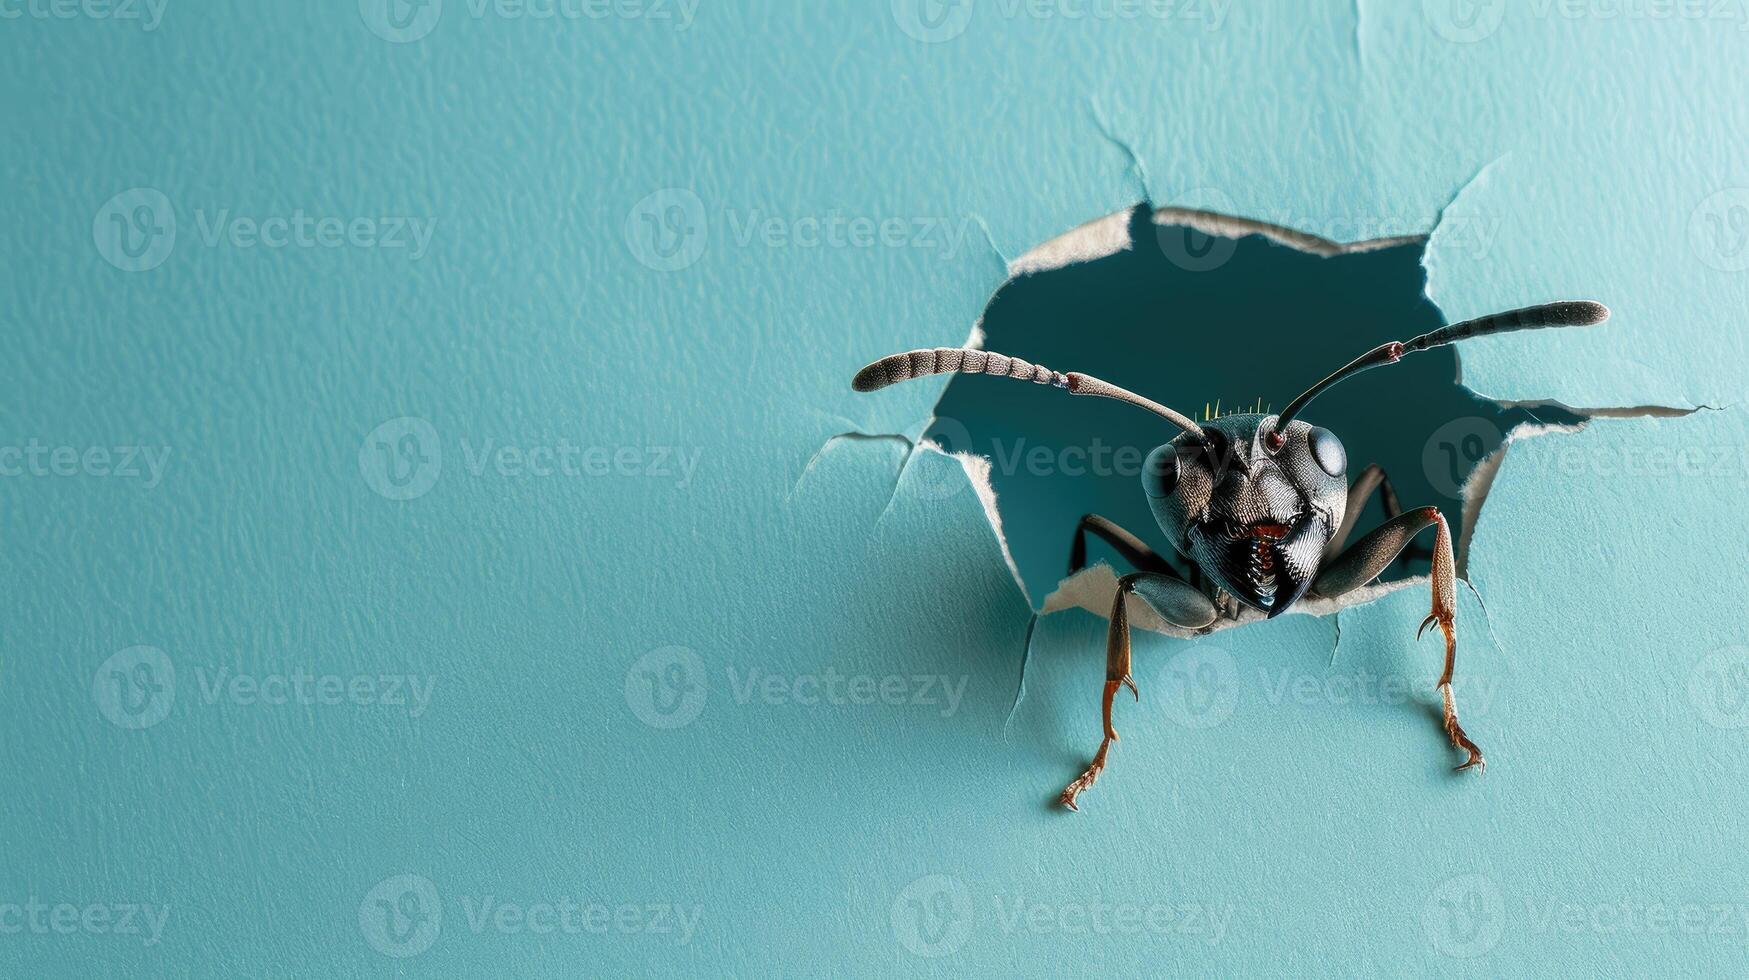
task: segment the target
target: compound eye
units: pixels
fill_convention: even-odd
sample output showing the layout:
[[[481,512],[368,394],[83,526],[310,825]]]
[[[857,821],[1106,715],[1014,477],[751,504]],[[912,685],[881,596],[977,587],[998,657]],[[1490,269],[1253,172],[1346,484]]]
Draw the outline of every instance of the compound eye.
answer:
[[[1319,427],[1313,427],[1308,432],[1307,439],[1310,452],[1322,470],[1332,477],[1342,477],[1346,471],[1346,452],[1340,440],[1329,430]]]
[[[1142,473],[1142,481],[1144,489],[1148,496],[1157,499],[1171,497],[1177,486],[1179,474],[1179,461],[1177,448],[1169,443],[1154,449],[1146,459]]]

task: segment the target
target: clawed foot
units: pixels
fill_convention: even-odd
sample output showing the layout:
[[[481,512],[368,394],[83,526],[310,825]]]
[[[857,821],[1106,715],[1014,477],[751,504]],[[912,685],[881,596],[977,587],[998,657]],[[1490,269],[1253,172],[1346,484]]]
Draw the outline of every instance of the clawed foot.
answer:
[[[1118,736],[1111,722],[1112,702],[1118,690],[1123,687],[1128,687],[1139,703],[1139,692],[1131,676],[1126,672],[1120,677],[1106,682],[1103,698],[1103,710],[1105,729],[1102,743],[1091,764],[1083,774],[1067,786],[1059,796],[1059,803],[1070,810],[1078,812],[1077,799],[1082,792],[1093,785],[1105,767],[1109,749],[1112,743],[1118,740]]]
[[[1443,727],[1453,746],[1466,753],[1466,760],[1454,770],[1460,772],[1474,768],[1479,773],[1485,771],[1486,763],[1480,749],[1470,738],[1459,723],[1455,701],[1455,695],[1452,689],[1449,666],[1455,646],[1455,632],[1452,611],[1436,609],[1422,623],[1418,629],[1417,636],[1418,641],[1428,627],[1436,623],[1440,626],[1447,644],[1447,672],[1442,678],[1438,686],[1443,702]]]
[[[1417,641],[1421,640],[1427,628],[1437,622],[1445,634],[1449,644],[1455,644],[1455,631],[1454,618],[1450,612],[1441,613],[1439,610],[1435,610],[1424,619],[1418,628],[1416,636]]]
[[[1060,794],[1058,802],[1069,810],[1078,812],[1077,798],[1085,790],[1093,785],[1104,768],[1111,743],[1117,739],[1115,733],[1111,733],[1103,741],[1092,763],[1084,773],[1068,785]]]
[[[1092,786],[1097,777],[1099,767],[1090,767],[1086,772],[1071,783],[1062,791],[1058,803],[1072,811],[1078,812],[1077,798],[1081,792]]]
[[[1055,801],[1072,810],[1081,811],[1081,807],[1076,807],[1076,796],[1098,779],[1098,774],[1105,771],[1105,753],[1111,752],[1111,744],[1118,739],[1118,730],[1111,727],[1111,699],[1118,697],[1118,688],[1129,688],[1138,703],[1142,698],[1142,691],[1135,690],[1135,681],[1126,668],[1121,676],[1113,682],[1109,673],[1105,682],[1105,740],[1098,745],[1098,753],[1093,754],[1093,764],[1075,781],[1066,786]],[[1118,593],[1119,603],[1123,598],[1123,593]]]
[[[1453,770],[1459,772],[1474,768],[1479,773],[1485,771],[1486,762],[1479,748],[1467,735],[1459,723],[1456,711],[1454,696],[1450,684],[1440,685],[1444,710],[1444,728],[1454,747],[1467,753],[1467,760]]]

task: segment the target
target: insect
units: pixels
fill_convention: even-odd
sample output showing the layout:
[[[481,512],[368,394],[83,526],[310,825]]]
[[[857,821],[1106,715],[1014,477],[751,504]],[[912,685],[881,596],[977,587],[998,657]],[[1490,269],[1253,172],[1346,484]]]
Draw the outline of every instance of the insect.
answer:
[[[1449,525],[1435,506],[1402,511],[1384,470],[1370,464],[1350,483],[1344,445],[1333,432],[1298,419],[1301,412],[1317,395],[1361,372],[1398,362],[1403,356],[1473,337],[1530,329],[1597,325],[1608,319],[1609,310],[1598,302],[1570,301],[1531,307],[1450,324],[1408,340],[1383,343],[1314,384],[1277,414],[1229,415],[1201,423],[1157,402],[1084,373],[1063,373],[998,353],[960,348],[922,349],[883,357],[854,375],[853,389],[866,393],[912,378],[948,373],[984,374],[1055,386],[1073,394],[1115,399],[1149,410],[1183,431],[1149,453],[1140,479],[1155,519],[1177,553],[1194,566],[1187,575],[1128,531],[1097,515],[1084,516],[1074,531],[1070,572],[1085,565],[1085,533],[1098,535],[1136,569],[1119,577],[1107,637],[1107,674],[1102,697],[1103,739],[1089,767],[1063,790],[1058,801],[1070,810],[1106,768],[1111,745],[1119,739],[1113,724],[1113,702],[1121,687],[1140,697],[1132,676],[1127,596],[1136,595],[1168,624],[1204,633],[1221,619],[1245,621],[1282,615],[1307,596],[1337,598],[1375,580],[1426,528],[1433,527],[1431,610],[1416,633],[1418,639],[1436,623],[1445,639],[1444,669],[1436,685],[1442,700],[1443,729],[1455,749],[1466,754],[1457,771],[1486,768],[1482,752],[1460,724],[1452,685],[1456,650],[1455,609],[1456,574]],[[1361,510],[1375,492],[1381,496],[1388,520],[1350,545],[1348,540]]]

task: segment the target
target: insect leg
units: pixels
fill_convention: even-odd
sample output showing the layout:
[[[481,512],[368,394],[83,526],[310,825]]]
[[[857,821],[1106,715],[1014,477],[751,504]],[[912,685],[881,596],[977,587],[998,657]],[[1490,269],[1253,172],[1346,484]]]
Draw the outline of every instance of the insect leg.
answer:
[[[1103,736],[1100,747],[1088,769],[1062,791],[1058,802],[1072,810],[1078,810],[1077,799],[1081,792],[1092,786],[1106,766],[1110,747],[1118,738],[1113,722],[1113,703],[1119,688],[1127,686],[1139,701],[1139,695],[1131,675],[1132,657],[1126,599],[1132,593],[1137,594],[1166,621],[1190,629],[1198,629],[1214,621],[1217,612],[1209,598],[1174,576],[1156,572],[1137,572],[1120,577],[1111,613],[1107,642],[1107,675],[1102,698]]]
[[[1086,568],[1086,533],[1090,531],[1106,542],[1136,569],[1177,575],[1168,561],[1135,535],[1106,518],[1096,514],[1086,514],[1077,523],[1073,538],[1069,563],[1069,575]]]
[[[1396,518],[1404,512],[1385,470],[1375,463],[1367,466],[1357,475],[1348,492],[1343,521],[1325,549],[1324,558],[1326,562],[1340,554],[1372,494],[1378,492],[1386,519]],[[1404,561],[1432,558],[1431,552],[1417,545],[1412,545],[1397,554]]]
[[[1456,577],[1450,530],[1438,508],[1425,507],[1399,515],[1372,531],[1330,563],[1320,573],[1313,585],[1313,593],[1331,599],[1365,585],[1382,573],[1418,533],[1430,525],[1436,528],[1431,576],[1432,610],[1422,623],[1416,637],[1437,622],[1446,640],[1444,669],[1437,686],[1442,696],[1444,729],[1454,747],[1468,753],[1459,770],[1486,767],[1482,753],[1459,724],[1452,684],[1456,651],[1455,616]]]

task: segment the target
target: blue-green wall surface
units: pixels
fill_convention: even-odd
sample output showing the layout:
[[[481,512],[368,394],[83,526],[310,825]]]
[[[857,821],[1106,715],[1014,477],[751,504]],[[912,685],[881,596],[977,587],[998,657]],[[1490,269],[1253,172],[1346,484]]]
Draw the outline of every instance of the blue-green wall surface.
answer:
[[[0,0],[0,548],[1,976],[398,977],[1049,975],[1720,975],[1749,969],[1749,680],[1744,310],[1749,310],[1749,7],[1538,0],[874,0],[311,0]],[[963,343],[1015,259],[1068,230],[1144,201],[1210,208],[1339,240],[1426,234],[1425,295],[1449,319],[1556,298],[1597,298],[1615,311],[1604,329],[1491,337],[1458,349],[1462,381],[1477,397],[1607,411],[1580,430],[1526,434],[1506,451],[1470,540],[1457,690],[1489,771],[1458,776],[1437,723],[1438,642],[1412,639],[1428,597],[1416,586],[1330,617],[1292,616],[1187,642],[1142,634],[1112,767],[1074,815],[1050,803],[1096,748],[1105,621],[1078,610],[1037,619],[962,464],[918,445],[945,385],[939,379],[856,396],[849,375],[890,350]]]

